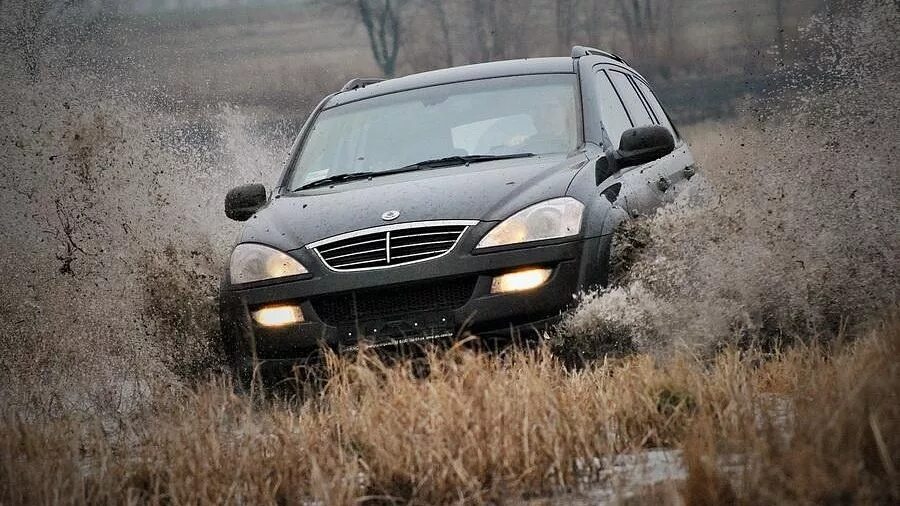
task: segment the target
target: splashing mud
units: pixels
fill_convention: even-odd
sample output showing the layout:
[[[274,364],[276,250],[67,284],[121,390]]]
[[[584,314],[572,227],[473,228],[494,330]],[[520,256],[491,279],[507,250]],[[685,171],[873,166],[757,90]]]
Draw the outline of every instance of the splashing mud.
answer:
[[[742,120],[733,125],[706,124],[686,132],[701,163],[703,179],[679,200],[639,226],[648,243],[620,286],[589,295],[565,323],[559,349],[571,352],[572,345],[589,358],[623,343],[648,352],[665,353],[680,345],[707,352],[728,344],[755,344],[769,346],[804,336],[829,339],[863,324],[896,302],[900,276],[900,197],[900,128],[900,51],[892,36],[900,22],[896,3],[867,1],[854,21],[818,20],[811,25],[807,35],[825,57],[785,73],[804,85],[780,90],[768,100],[747,102]]]
[[[0,240],[4,246],[0,264],[4,285],[0,299],[0,397],[10,410],[62,412],[81,409],[117,409],[148,381],[165,383],[194,376],[215,364],[218,324],[215,315],[215,295],[224,253],[237,229],[222,216],[221,199],[226,189],[242,182],[262,179],[277,171],[289,140],[280,132],[257,135],[259,119],[226,105],[188,115],[157,110],[153,97],[118,93],[128,75],[102,78],[97,69],[48,65],[36,66],[33,72],[5,73],[2,79],[0,131]],[[3,58],[12,70],[18,54],[6,45]]]

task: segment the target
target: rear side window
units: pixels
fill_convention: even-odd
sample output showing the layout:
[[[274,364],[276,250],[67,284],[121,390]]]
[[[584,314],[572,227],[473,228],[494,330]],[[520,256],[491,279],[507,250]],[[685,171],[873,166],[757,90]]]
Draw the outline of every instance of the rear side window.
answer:
[[[657,118],[660,125],[668,129],[673,136],[677,138],[677,135],[673,127],[659,102],[651,91],[648,86],[638,79],[634,79],[634,81],[649,104],[654,113]]]
[[[610,77],[623,102],[634,127],[652,125],[656,123],[648,111],[640,95],[639,95],[626,74],[616,71],[608,71]]]
[[[612,85],[608,77],[606,72],[601,70],[597,72],[597,77],[599,85],[600,97],[601,118],[606,132],[613,144],[612,149],[618,149],[622,133],[633,126],[618,95]]]

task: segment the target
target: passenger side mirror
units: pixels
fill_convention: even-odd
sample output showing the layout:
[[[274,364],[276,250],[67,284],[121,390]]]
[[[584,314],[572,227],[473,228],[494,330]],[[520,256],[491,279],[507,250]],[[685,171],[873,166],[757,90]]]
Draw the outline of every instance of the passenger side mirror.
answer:
[[[621,168],[639,165],[656,160],[674,151],[675,143],[673,136],[666,128],[658,125],[633,128],[625,131],[622,135],[618,149],[615,153],[616,165]]]
[[[225,200],[225,212],[227,217],[236,221],[245,221],[252,217],[255,212],[267,202],[267,195],[265,187],[261,184],[248,184],[232,188],[227,194]]]

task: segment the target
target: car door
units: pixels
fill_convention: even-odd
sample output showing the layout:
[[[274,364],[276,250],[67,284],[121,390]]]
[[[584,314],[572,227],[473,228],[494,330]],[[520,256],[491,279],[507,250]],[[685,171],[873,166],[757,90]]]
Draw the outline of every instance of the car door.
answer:
[[[630,78],[632,83],[653,116],[655,124],[665,127],[672,134],[675,141],[675,147],[674,152],[662,159],[658,174],[661,179],[657,179],[655,186],[661,200],[665,202],[671,202],[674,198],[684,187],[684,183],[694,175],[694,159],[686,142],[682,139],[662,106],[646,81],[639,76],[631,74]]]
[[[693,163],[686,145],[680,138],[660,105],[644,80],[640,77],[622,68],[609,66],[603,70],[612,84],[626,111],[633,127],[659,125],[667,128],[675,140],[676,146],[673,153],[655,161],[635,167],[639,175],[634,177],[640,179],[644,186],[643,190],[631,197],[640,199],[636,206],[638,214],[651,214],[659,205],[672,201],[680,183],[685,176],[684,169]]]
[[[636,121],[639,126],[653,120],[632,88],[632,95],[623,97],[614,85],[612,72],[621,73],[601,66],[594,66],[593,77],[597,95],[603,129],[608,140],[604,149],[611,151],[618,149],[622,133],[635,126]],[[632,216],[651,214],[661,203],[658,193],[647,183],[654,177],[647,171],[654,172],[653,164],[638,166],[621,169],[600,183],[598,190],[603,195],[618,206],[622,207]],[[626,105],[629,98],[636,102],[632,104],[633,109],[630,113]],[[635,107],[635,103],[641,107]]]

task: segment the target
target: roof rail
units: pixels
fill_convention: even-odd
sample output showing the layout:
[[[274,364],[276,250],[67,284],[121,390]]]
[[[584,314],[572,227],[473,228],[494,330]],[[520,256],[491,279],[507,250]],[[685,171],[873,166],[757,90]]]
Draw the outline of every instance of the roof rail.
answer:
[[[383,78],[354,78],[349,81],[341,88],[341,92],[353,90],[363,88],[368,85],[383,81]]]
[[[621,57],[613,53],[589,47],[581,46],[574,46],[571,53],[571,57],[576,59],[582,57],[592,55],[606,57],[627,65],[627,62]]]

